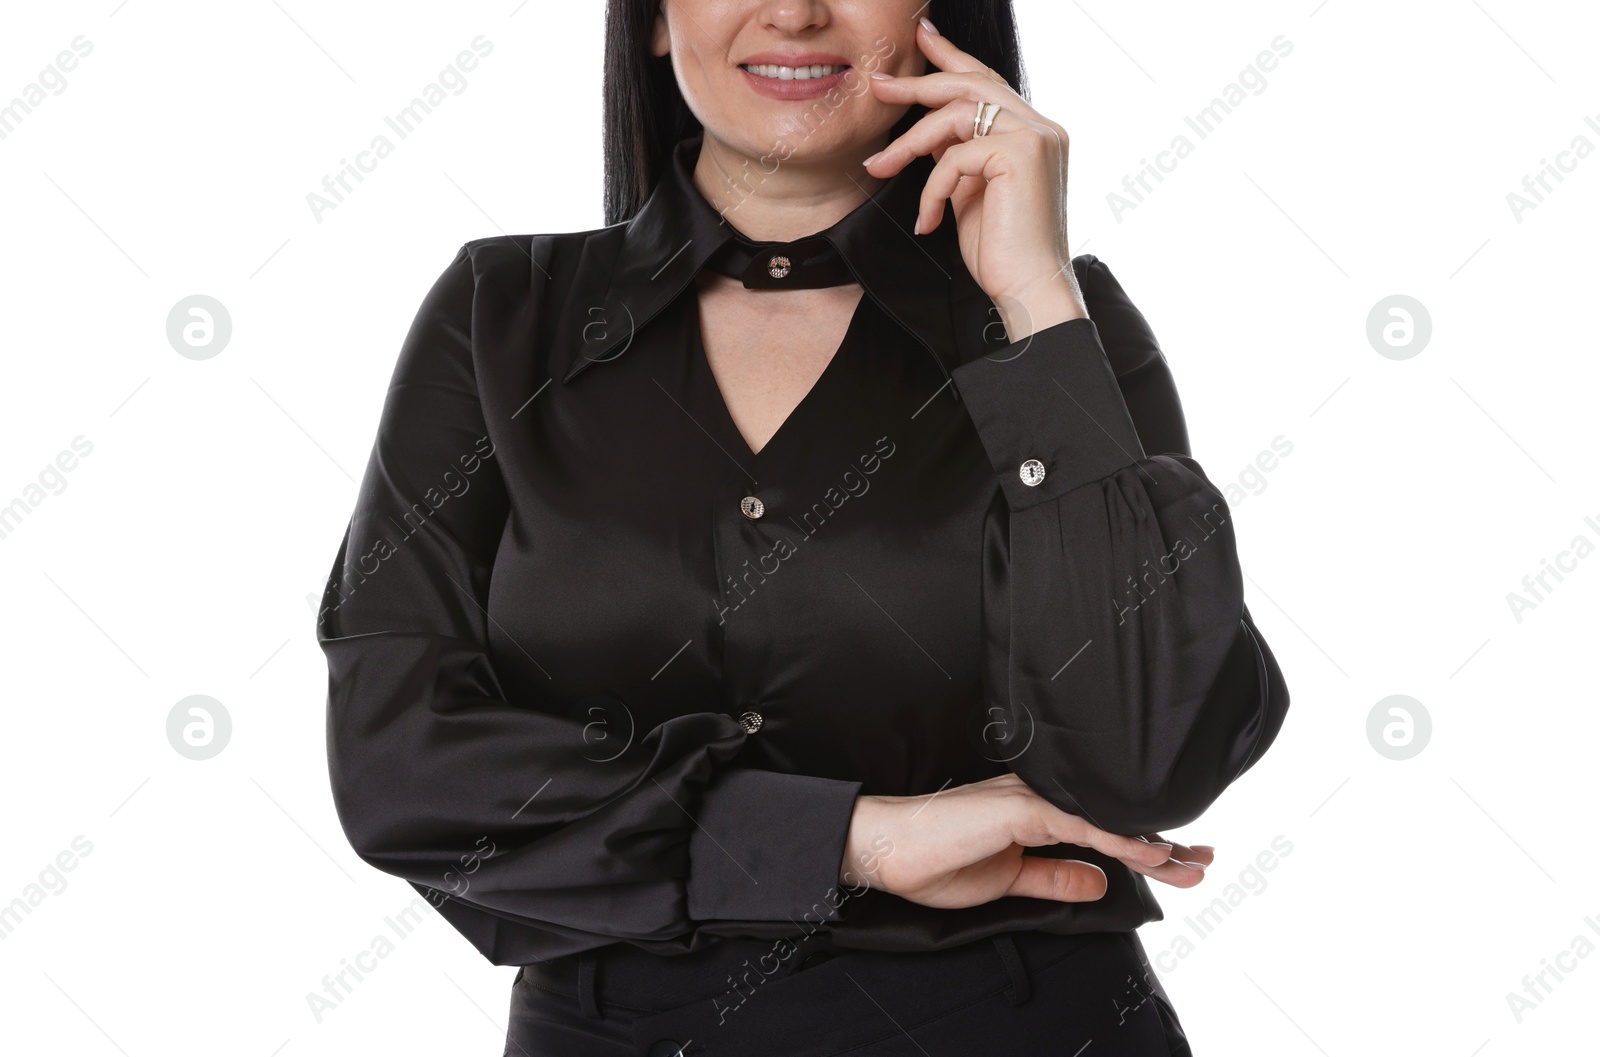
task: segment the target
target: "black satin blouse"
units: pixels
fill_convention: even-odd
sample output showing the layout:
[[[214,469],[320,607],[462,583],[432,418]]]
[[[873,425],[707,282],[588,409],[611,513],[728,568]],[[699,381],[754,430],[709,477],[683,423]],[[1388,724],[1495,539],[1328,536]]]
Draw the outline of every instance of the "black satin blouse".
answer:
[[[1013,770],[1049,801],[1118,833],[1147,833],[1191,823],[1273,743],[1290,700],[1278,667],[1244,605],[1229,504],[1192,458],[1173,378],[1147,323],[1105,265],[1089,254],[1072,261],[1090,313],[1012,343],[960,257],[952,214],[930,235],[909,233],[932,159],[922,156],[836,224],[794,242],[752,242],[720,215],[691,182],[700,136],[680,140],[647,202],[632,221],[587,231],[468,241],[426,295],[399,354],[353,514],[336,555],[316,630],[330,669],[327,734],[332,789],[343,830],[365,862],[408,881],[494,964],[517,965],[622,941],[670,955],[733,936],[778,939],[825,929],[840,946],[901,950],[944,948],[1004,930],[1127,930],[1163,917],[1145,878],[1090,849],[1054,845],[1032,853],[1093,861],[1109,876],[1106,896],[1084,904],[1011,897],[963,910],[933,910],[879,890],[841,888],[837,870],[857,794],[929,794]],[[694,276],[709,266],[758,288],[859,282],[864,292],[833,360],[770,441],[753,455],[728,413],[701,345]]]

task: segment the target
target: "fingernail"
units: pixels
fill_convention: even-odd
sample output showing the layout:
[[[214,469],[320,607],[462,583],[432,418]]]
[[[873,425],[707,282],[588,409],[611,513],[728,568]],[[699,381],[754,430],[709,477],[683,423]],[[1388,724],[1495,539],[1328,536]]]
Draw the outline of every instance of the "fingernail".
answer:
[[[1215,849],[1213,846],[1205,845],[1191,845],[1192,848],[1197,851],[1212,852],[1214,853]]]
[[[868,75],[873,79],[884,80],[889,79],[893,79],[894,75],[889,74],[880,70],[874,70]]]
[[[922,16],[919,20],[921,25],[931,34],[935,36],[940,35],[938,30],[930,20],[926,16]]]
[[[862,166],[868,166],[883,155],[884,151],[879,151],[862,160]]]
[[[1193,869],[1204,870],[1205,868],[1204,864],[1193,862],[1188,862],[1180,860],[1172,860],[1180,863],[1180,864]]]

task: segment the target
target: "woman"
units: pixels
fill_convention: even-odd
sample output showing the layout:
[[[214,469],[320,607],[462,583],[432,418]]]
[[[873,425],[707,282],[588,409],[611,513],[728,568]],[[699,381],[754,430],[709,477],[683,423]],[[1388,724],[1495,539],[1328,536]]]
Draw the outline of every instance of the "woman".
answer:
[[[467,242],[427,296],[401,350],[356,508],[338,554],[317,630],[330,665],[329,766],[342,826],[365,861],[408,881],[494,964],[517,965],[506,1054],[721,1055],[1078,1054],[1187,1054],[1185,1036],[1133,930],[1162,916],[1145,880],[1197,885],[1213,850],[1163,840],[1158,831],[1192,822],[1272,743],[1289,702],[1279,670],[1244,606],[1228,505],[1191,457],[1172,377],[1149,329],[1104,263],[1068,254],[1064,226],[1066,134],[1009,86],[1023,81],[1007,0],[613,0],[608,17],[607,228]]]

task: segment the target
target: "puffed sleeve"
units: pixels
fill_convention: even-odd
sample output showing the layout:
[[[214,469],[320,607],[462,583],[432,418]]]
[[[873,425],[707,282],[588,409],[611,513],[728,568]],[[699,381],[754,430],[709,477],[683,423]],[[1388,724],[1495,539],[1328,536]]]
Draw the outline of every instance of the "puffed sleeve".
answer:
[[[490,657],[488,602],[494,559],[509,516],[507,488],[477,388],[472,339],[476,281],[470,248],[464,245],[425,297],[399,352],[356,503],[335,558],[316,628],[328,665],[327,750],[333,798],[344,833],[363,861],[413,883],[495,964],[519,964],[620,939],[693,948],[688,937],[704,922],[783,922],[840,917],[823,895],[835,886],[858,783],[738,767],[747,734],[734,717],[710,707],[690,708],[636,737],[627,751],[601,762],[594,725],[620,716],[623,703],[595,694],[562,701],[507,700]]]
[[[1089,316],[1049,326],[957,368],[953,376],[1001,484],[985,526],[983,583],[985,753],[1009,766],[1042,797],[1113,832],[1140,835],[1194,821],[1271,746],[1290,702],[1280,669],[1245,607],[1232,513],[1223,494],[1191,456],[1171,373],[1148,325],[1105,264],[1088,254],[1075,260]]]

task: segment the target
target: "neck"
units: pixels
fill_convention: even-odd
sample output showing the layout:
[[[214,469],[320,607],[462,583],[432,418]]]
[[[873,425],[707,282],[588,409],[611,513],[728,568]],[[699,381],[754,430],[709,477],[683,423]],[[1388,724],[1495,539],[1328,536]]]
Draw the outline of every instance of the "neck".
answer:
[[[870,175],[859,162],[887,145],[886,136],[841,154],[813,159],[794,157],[779,162],[770,156],[749,156],[716,140],[705,133],[692,175],[696,186],[711,205],[720,211],[733,227],[750,239],[761,241],[788,241],[808,236],[837,222],[875,193],[887,180]]]

